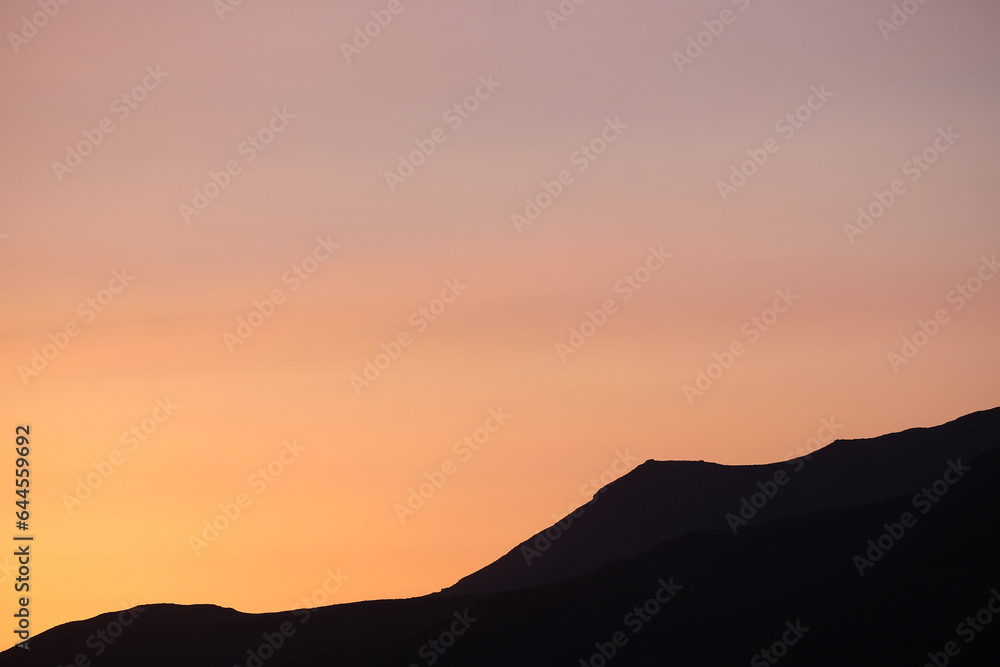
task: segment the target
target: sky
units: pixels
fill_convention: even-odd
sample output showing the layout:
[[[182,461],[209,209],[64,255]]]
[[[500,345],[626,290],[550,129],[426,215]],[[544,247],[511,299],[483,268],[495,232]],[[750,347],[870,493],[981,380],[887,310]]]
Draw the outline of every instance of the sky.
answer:
[[[783,460],[836,438],[858,438],[943,422],[1000,404],[1000,279],[996,169],[1000,6],[987,0],[945,2],[716,0],[701,2],[413,1],[112,0],[99,3],[13,0],[2,5],[0,208],[2,424],[14,449],[16,426],[30,425],[31,632],[139,603],[209,603],[255,612],[432,593],[477,570],[591,498],[596,489],[647,459],[757,464]],[[16,610],[14,558],[0,559],[1,604]]]

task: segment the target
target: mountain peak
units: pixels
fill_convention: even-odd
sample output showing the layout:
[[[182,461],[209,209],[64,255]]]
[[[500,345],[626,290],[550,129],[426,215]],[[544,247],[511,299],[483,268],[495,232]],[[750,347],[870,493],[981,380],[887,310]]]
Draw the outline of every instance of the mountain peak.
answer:
[[[744,523],[757,524],[815,511],[863,505],[901,496],[936,478],[950,458],[962,457],[968,462],[1000,446],[1000,407],[967,415],[937,427],[911,429],[868,439],[838,440],[805,455],[781,462],[755,465],[727,465],[702,461],[649,459],[599,490],[590,501],[552,526],[532,536],[493,563],[457,582],[443,593],[481,593],[520,589],[564,580],[589,572],[605,563],[643,552],[665,541],[693,531],[732,530],[731,521],[745,500],[774,491]]]

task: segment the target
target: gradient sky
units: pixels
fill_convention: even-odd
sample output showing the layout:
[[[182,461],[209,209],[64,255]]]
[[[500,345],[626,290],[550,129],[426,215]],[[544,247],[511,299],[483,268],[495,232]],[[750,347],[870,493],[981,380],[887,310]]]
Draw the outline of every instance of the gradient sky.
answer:
[[[334,571],[349,577],[328,603],[431,593],[488,563],[590,497],[586,486],[619,459],[702,459],[737,465],[784,460],[832,418],[841,437],[863,437],[939,422],[1000,404],[1000,280],[986,282],[972,300],[950,293],[1000,252],[996,183],[1000,6],[988,0],[926,3],[886,40],[878,24],[893,14],[892,2],[587,2],[553,29],[546,14],[560,3],[505,0],[410,2],[348,63],[341,46],[390,2],[246,1],[221,17],[211,0],[69,2],[29,39],[11,41],[40,6],[17,0],[0,7],[7,44],[1,62],[3,149],[0,166],[0,267],[3,283],[3,424],[12,443],[17,423],[33,426],[34,631],[142,602],[212,603],[255,612],[299,607]],[[189,540],[242,492],[253,500],[229,529],[196,555]],[[402,524],[393,507],[450,459],[456,468],[424,506]],[[392,192],[384,175],[439,127],[448,139]],[[573,180],[534,223],[518,232],[511,218],[565,169]],[[779,149],[725,202],[716,185],[771,137]],[[285,301],[232,353],[223,337],[276,289]],[[412,342],[359,396],[350,379],[404,331]],[[844,228],[898,178],[905,189],[882,217],[851,242]],[[185,221],[180,209],[233,159],[240,171],[205,210]],[[610,298],[616,307],[596,334],[563,362],[556,347]],[[511,416],[478,451],[464,458],[452,447],[498,408]],[[681,72],[674,56],[725,10],[733,21]],[[941,309],[946,321],[912,359],[894,368],[888,357]],[[689,401],[684,392],[735,341],[745,350],[703,394]],[[629,300],[617,285],[660,247],[671,256]],[[250,476],[278,456],[286,439],[305,449],[262,492]],[[295,116],[251,162],[239,146],[270,123],[276,108]],[[121,441],[167,398],[178,406],[134,452]],[[915,182],[905,164],[949,129],[959,136]],[[319,237],[340,245],[296,290],[287,272],[313,253]],[[65,499],[118,450],[120,466],[70,513]],[[500,85],[455,129],[443,114],[475,92],[481,77]],[[756,341],[746,331],[775,300],[780,289],[799,297]],[[627,126],[583,172],[577,151],[600,136],[609,118]],[[807,102],[814,87],[833,93],[791,135],[775,123]],[[75,323],[80,329],[37,375],[25,375],[34,354]],[[418,315],[455,279],[464,289],[425,330]],[[53,167],[87,132],[102,139],[71,173]],[[145,79],[149,89],[125,118],[120,100]],[[4,606],[14,607],[8,560],[1,570]],[[121,270],[134,277],[118,295],[103,291]],[[114,296],[98,314],[85,303]]]

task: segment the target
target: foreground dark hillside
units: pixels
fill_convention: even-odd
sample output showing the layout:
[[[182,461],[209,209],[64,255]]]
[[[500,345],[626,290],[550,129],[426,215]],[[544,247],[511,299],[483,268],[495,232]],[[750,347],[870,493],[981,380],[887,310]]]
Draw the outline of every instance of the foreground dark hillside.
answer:
[[[446,591],[454,593],[483,593],[524,588],[563,580],[591,571],[604,563],[639,554],[668,539],[690,532],[723,529],[740,531],[745,526],[826,509],[864,505],[904,495],[939,475],[943,460],[960,457],[967,463],[1000,446],[1000,409],[974,413],[937,427],[913,429],[870,439],[835,442],[804,457],[792,461],[752,466],[731,466],[689,461],[648,461],[602,490],[593,501],[559,523],[566,527],[535,534],[496,561],[466,577]],[[782,488],[761,507],[752,506],[739,515],[743,500],[772,489],[777,475]],[[825,433],[837,430],[837,423],[824,419]],[[546,534],[559,536],[555,541],[546,539]]]
[[[894,498],[861,505],[808,512],[746,527],[734,535],[728,527],[679,535],[643,552],[570,579],[531,588],[484,594],[440,594],[407,600],[369,602],[265,615],[249,615],[214,607],[153,606],[143,609],[101,656],[95,656],[95,633],[109,631],[121,614],[111,614],[55,628],[33,640],[30,653],[14,649],[0,655],[0,665],[131,667],[189,666],[193,667],[355,665],[528,666],[583,665],[925,665],[935,653],[938,665],[1000,665],[1000,615],[987,610],[1000,607],[1000,452],[992,450],[970,461],[949,454],[947,441],[934,448],[936,428],[917,431],[916,448],[930,473]],[[996,411],[978,415],[977,437],[1000,440]],[[874,551],[867,541],[881,539],[885,552]],[[870,551],[871,565],[854,560]],[[902,446],[891,457],[906,457]],[[955,657],[944,655],[949,641]],[[900,459],[899,469],[915,464]]]

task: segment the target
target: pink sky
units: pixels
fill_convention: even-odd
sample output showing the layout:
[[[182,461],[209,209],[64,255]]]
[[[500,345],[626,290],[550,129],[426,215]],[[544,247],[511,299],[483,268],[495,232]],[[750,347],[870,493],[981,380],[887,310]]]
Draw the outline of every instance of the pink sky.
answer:
[[[139,602],[215,603],[253,612],[296,607],[337,570],[350,577],[328,602],[420,595],[450,585],[590,498],[579,490],[623,457],[757,463],[784,459],[832,418],[841,437],[868,437],[996,406],[1000,288],[992,259],[1000,253],[996,175],[1000,7],[982,0],[926,4],[891,33],[892,2],[587,3],[551,28],[552,2],[245,2],[220,16],[211,1],[68,3],[27,39],[39,4],[18,0],[0,8],[4,28],[0,240],[6,316],[3,336],[5,424],[33,426],[34,631]],[[189,538],[244,492],[252,501],[230,528],[199,552]],[[450,462],[452,473],[415,514],[402,523],[393,508]],[[359,393],[350,379],[401,336],[410,343]],[[279,300],[245,342],[227,345],[226,336],[277,290]],[[391,21],[348,61],[341,44],[391,6]],[[293,440],[302,449],[262,491],[252,476]],[[484,426],[492,408],[511,416],[472,454],[454,444]],[[120,465],[70,511],[66,498],[117,452]],[[434,151],[391,191],[385,175],[422,144]],[[511,222],[547,185],[556,197],[529,226]],[[862,234],[846,230],[863,206],[893,201]],[[722,199],[718,184],[754,154],[745,183]],[[679,69],[676,56],[708,29],[701,54]],[[594,333],[578,351],[559,356],[574,327]],[[52,165],[81,144],[87,155],[72,169]],[[121,437],[144,424],[153,428],[133,451]],[[214,197],[197,215],[183,212],[207,186]],[[913,359],[891,361],[915,335],[920,347]],[[66,342],[28,373],[35,352]],[[700,371],[718,376],[692,395]]]

